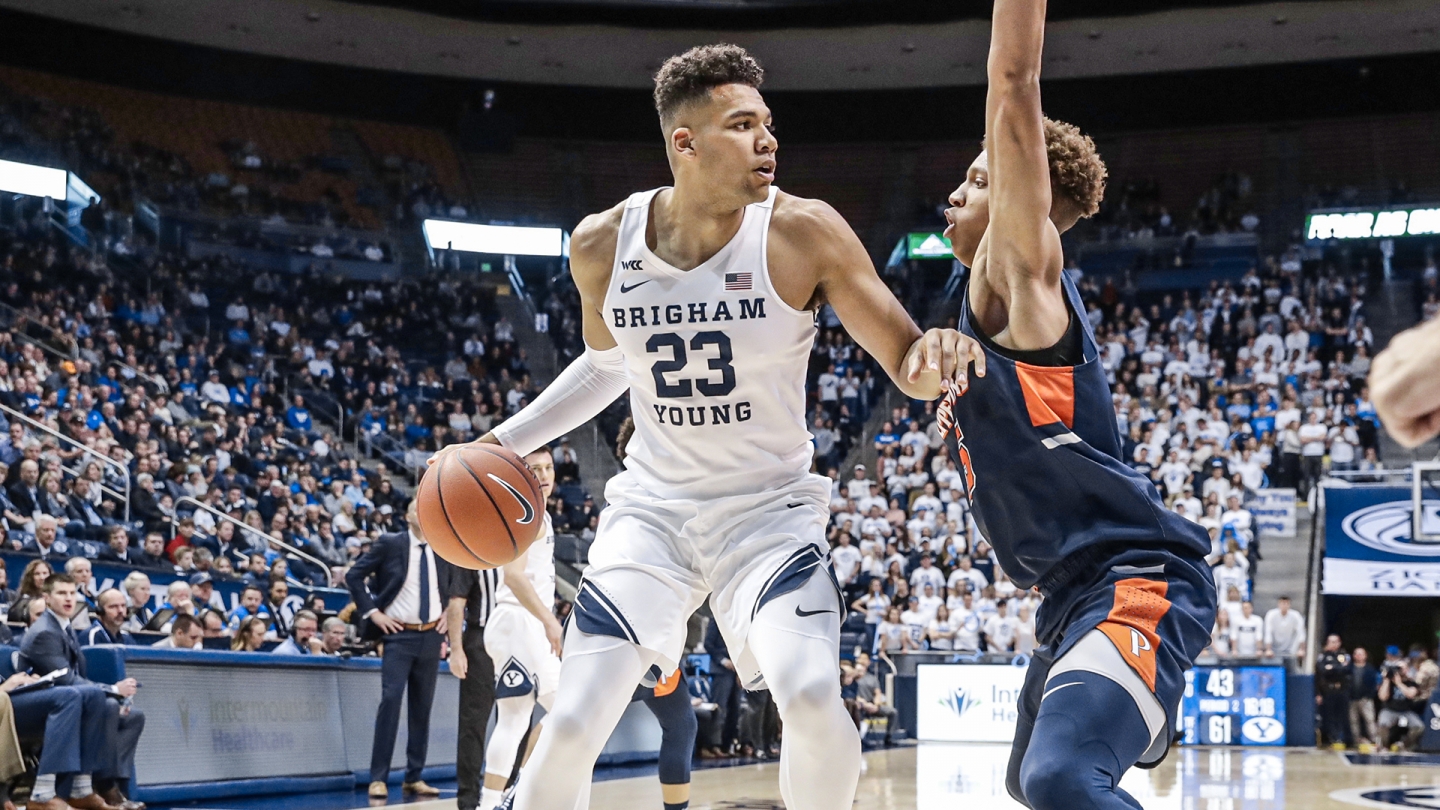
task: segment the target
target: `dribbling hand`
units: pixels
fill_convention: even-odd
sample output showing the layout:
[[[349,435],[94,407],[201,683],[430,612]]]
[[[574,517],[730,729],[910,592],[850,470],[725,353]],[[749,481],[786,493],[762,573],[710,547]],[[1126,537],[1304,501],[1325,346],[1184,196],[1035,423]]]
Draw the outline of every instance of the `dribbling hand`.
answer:
[[[427,466],[433,466],[439,462],[444,455],[468,444],[489,444],[500,445],[499,439],[495,438],[494,433],[488,433],[471,443],[459,443],[447,445],[434,453],[428,458],[426,462]]]

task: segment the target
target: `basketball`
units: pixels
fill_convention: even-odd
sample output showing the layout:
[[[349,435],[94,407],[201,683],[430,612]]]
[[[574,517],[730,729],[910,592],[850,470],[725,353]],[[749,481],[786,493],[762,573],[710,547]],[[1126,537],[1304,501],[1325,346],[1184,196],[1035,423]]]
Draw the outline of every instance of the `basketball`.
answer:
[[[416,494],[420,533],[440,557],[457,566],[469,569],[489,569],[507,564],[526,551],[542,531],[544,503],[539,483],[519,455],[497,445],[471,444],[446,454],[424,476]]]

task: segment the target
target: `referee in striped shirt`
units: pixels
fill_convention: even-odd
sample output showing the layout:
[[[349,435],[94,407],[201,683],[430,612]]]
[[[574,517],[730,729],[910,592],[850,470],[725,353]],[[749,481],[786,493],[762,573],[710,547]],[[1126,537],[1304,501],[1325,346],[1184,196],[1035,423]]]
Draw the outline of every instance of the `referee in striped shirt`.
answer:
[[[475,810],[479,803],[486,730],[494,704],[495,673],[493,663],[485,649],[483,638],[484,627],[495,605],[495,595],[503,575],[502,569],[475,571],[444,563],[444,572],[439,574],[447,601],[446,612],[450,671],[461,680],[459,702],[459,723],[457,745],[458,810]]]

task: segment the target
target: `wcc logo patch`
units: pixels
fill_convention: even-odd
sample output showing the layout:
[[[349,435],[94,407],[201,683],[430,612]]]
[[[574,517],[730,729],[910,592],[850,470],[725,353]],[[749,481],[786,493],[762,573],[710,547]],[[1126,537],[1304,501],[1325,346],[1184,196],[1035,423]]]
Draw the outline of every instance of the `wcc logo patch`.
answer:
[[[530,694],[535,688],[532,677],[525,667],[512,657],[498,675],[495,691],[496,699],[523,696]]]

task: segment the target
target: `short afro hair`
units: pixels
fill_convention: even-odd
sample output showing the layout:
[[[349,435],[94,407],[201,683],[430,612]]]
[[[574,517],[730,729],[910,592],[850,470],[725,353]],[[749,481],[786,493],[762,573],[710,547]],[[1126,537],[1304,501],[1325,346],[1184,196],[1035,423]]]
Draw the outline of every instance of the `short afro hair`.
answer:
[[[657,111],[662,121],[666,120],[684,105],[707,96],[712,88],[728,84],[742,84],[757,88],[763,83],[764,72],[759,63],[743,48],[736,45],[723,43],[696,47],[666,60],[655,76],[654,99]]]
[[[1043,122],[1049,170],[1053,189],[1077,206],[1082,217],[1092,217],[1098,210],[1105,191],[1107,168],[1098,154],[1093,140],[1071,124],[1047,118]]]

